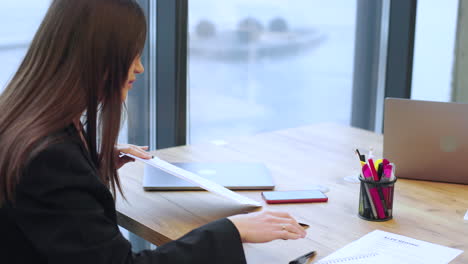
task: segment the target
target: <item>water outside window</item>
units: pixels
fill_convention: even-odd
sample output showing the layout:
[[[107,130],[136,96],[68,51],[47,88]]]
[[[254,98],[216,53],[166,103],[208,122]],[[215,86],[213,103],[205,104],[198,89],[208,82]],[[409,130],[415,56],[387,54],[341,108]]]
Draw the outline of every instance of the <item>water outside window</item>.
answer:
[[[312,0],[295,0],[291,1],[269,0],[243,0],[227,1],[205,0],[191,0],[189,4],[189,136],[189,142],[209,141],[229,138],[233,136],[246,135],[322,122],[350,123],[355,31],[356,0],[336,0],[332,1]]]

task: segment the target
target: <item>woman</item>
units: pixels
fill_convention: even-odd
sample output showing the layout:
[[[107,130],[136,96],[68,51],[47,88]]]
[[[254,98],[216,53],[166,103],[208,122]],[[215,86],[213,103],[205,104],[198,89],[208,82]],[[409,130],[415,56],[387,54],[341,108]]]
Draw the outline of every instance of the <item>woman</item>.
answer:
[[[120,125],[122,104],[137,75],[144,71],[140,58],[146,35],[146,25],[143,12],[134,0],[54,0],[38,30],[22,63],[0,98],[0,248],[0,259],[2,263],[212,263],[246,263],[241,242],[252,243],[266,242],[276,239],[298,239],[306,235],[293,218],[282,212],[265,212],[233,216],[228,219],[220,219],[197,229],[177,240],[159,247],[155,250],[132,254],[129,242],[122,237],[117,225],[114,197],[121,190],[117,169],[130,160],[117,154],[124,152],[148,159],[147,147],[127,145],[115,147]],[[85,122],[85,130],[80,120]]]

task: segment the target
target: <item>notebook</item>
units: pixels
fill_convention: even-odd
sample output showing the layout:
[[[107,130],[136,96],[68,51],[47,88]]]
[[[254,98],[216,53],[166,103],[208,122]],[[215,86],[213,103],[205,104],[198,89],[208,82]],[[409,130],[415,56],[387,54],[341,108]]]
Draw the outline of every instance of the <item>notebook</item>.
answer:
[[[174,165],[185,170],[189,171],[232,190],[272,190],[275,186],[271,174],[264,164],[260,163],[234,162],[224,163],[207,162],[209,163],[193,162],[188,163],[171,163]],[[145,165],[144,169],[143,186],[144,190],[201,190],[203,189],[196,185],[174,176],[162,170],[152,166]]]

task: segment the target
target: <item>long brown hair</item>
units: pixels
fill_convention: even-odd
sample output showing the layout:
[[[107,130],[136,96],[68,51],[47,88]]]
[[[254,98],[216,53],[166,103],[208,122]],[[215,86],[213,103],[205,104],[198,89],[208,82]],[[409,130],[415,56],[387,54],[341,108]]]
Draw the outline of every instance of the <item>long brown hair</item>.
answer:
[[[25,165],[31,157],[47,147],[52,142],[43,140],[52,134],[65,128],[84,113],[87,135],[86,139],[92,160],[97,166],[102,181],[110,187],[115,195],[116,188],[121,189],[116,167],[115,146],[119,131],[122,112],[122,89],[127,79],[129,69],[133,61],[142,51],[146,36],[146,22],[144,14],[135,0],[54,0],[48,10],[19,68],[0,97],[0,206],[4,201],[14,201],[15,186],[19,181]]]

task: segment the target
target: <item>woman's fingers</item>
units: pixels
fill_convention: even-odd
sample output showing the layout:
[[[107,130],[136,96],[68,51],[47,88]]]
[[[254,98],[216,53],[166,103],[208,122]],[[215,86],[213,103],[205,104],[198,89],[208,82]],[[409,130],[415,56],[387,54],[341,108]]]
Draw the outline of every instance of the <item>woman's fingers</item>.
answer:
[[[134,147],[132,148],[127,149],[128,152],[124,152],[130,154],[131,154],[138,157],[146,159],[148,159],[152,157],[151,154],[148,153],[138,148]]]
[[[137,157],[145,159],[149,159],[153,157],[152,156],[152,155],[144,150],[149,148],[147,147],[149,146],[139,146],[128,144],[124,144],[126,145],[119,145],[118,148],[119,151],[125,153],[133,155]]]
[[[229,217],[238,230],[243,242],[252,243],[259,243],[268,242],[277,239],[297,239],[305,237],[306,233],[290,215],[280,214],[287,217],[281,217],[276,214],[268,211],[254,213],[237,215]]]
[[[272,212],[274,211],[268,213],[270,213],[270,219],[273,223],[284,224],[288,226],[289,227],[288,231],[304,236],[306,235],[306,231],[298,224],[298,222],[287,213],[281,212]]]
[[[135,149],[136,156],[144,158],[152,158],[152,155],[149,153],[137,147],[136,148],[132,148],[134,151]],[[143,156],[141,156],[137,155],[139,154]]]
[[[128,156],[124,156],[126,155],[123,156],[118,158],[117,164],[116,165],[117,169],[119,169],[124,165],[129,162],[131,162],[135,161],[134,159]]]
[[[303,237],[295,233],[293,233],[286,231],[275,231],[276,234],[280,239],[287,240],[291,239],[294,240],[302,238]]]
[[[306,233],[304,229],[301,227],[298,228],[298,227],[292,224],[288,223],[282,223],[284,224],[279,224],[281,232],[282,231],[286,231],[290,233],[293,233],[297,235],[301,238],[305,237]]]
[[[130,162],[132,162],[136,160],[132,158],[127,156],[124,156],[120,158],[120,162],[123,164]]]
[[[294,219],[289,213],[283,212],[273,211],[269,211],[270,214],[277,217],[286,218],[293,219],[294,221]]]

